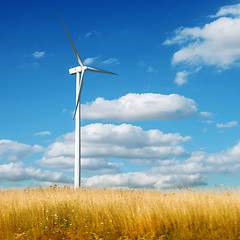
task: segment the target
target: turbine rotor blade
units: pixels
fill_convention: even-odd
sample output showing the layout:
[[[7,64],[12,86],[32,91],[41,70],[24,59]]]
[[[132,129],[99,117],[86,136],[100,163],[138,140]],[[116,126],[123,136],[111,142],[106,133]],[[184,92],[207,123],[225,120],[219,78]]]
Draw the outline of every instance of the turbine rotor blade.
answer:
[[[83,67],[84,66],[82,61],[73,43],[67,30],[61,19],[59,15],[58,16],[66,32],[69,39],[74,52],[76,58],[79,64]]]
[[[81,93],[82,91],[83,82],[84,70],[81,74],[80,83],[79,91],[78,95],[75,109],[73,119],[75,119],[75,117],[78,106],[81,107],[79,106]]]
[[[107,73],[108,74],[118,75],[118,74],[104,70],[96,68],[91,67],[87,67],[86,71],[87,70],[93,72]]]

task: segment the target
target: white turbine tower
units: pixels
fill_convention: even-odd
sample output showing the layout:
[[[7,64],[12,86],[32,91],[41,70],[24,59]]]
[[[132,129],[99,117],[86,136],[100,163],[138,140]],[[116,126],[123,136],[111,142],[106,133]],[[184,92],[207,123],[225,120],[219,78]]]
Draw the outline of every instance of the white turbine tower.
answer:
[[[74,187],[75,189],[80,187],[81,185],[81,127],[80,123],[81,119],[80,108],[80,100],[83,83],[83,79],[85,71],[97,72],[111,74],[117,75],[117,74],[107,71],[104,70],[91,67],[84,66],[84,65],[67,31],[65,26],[62,21],[59,15],[58,16],[66,32],[69,39],[74,52],[76,58],[80,66],[79,66],[69,69],[69,73],[72,75],[76,75],[76,105],[74,113],[73,120],[75,117],[75,159],[74,180]]]

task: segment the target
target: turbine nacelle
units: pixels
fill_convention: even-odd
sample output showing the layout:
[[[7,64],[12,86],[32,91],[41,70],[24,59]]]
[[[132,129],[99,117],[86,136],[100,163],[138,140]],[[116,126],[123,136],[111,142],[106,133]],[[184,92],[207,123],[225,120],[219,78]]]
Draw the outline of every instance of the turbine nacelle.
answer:
[[[69,69],[69,73],[72,75],[74,75],[78,73],[80,73],[86,70],[88,68],[85,66],[81,67],[83,66],[79,66],[77,67],[76,67]]]

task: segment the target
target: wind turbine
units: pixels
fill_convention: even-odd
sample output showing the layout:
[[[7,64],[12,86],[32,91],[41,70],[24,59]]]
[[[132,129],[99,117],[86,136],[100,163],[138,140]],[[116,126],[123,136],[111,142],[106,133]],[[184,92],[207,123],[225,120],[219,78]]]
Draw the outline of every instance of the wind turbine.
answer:
[[[79,66],[69,69],[69,73],[72,75],[76,75],[76,105],[73,117],[74,120],[75,118],[75,158],[74,179],[74,187],[75,189],[80,187],[81,185],[81,127],[80,120],[81,122],[80,105],[80,100],[82,89],[83,83],[83,79],[85,71],[104,73],[110,74],[117,75],[117,74],[111,72],[96,68],[85,66],[82,61],[72,41],[68,32],[59,15],[58,16],[64,28],[69,39],[74,52],[76,58],[80,66]]]

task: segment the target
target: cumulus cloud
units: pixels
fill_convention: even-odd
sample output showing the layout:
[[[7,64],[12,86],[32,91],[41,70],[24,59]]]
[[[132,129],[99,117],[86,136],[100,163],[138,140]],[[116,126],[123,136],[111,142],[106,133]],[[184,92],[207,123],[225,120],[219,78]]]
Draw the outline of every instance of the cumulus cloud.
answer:
[[[174,81],[175,83],[176,84],[180,86],[186,84],[188,82],[188,78],[190,74],[198,73],[200,71],[201,67],[196,67],[196,68],[190,71],[188,71],[184,70],[177,73]]]
[[[202,151],[198,151],[191,153],[189,157],[185,160],[179,160],[173,159],[166,164],[163,162],[158,162],[158,166],[155,166],[147,170],[140,172],[134,172],[110,174],[108,173],[83,179],[83,186],[88,187],[106,187],[139,188],[152,188],[156,189],[171,188],[181,188],[191,186],[201,186],[207,184],[207,179],[210,174],[233,174],[239,172],[240,168],[240,142],[225,151],[209,154]]]
[[[239,40],[240,34],[240,19],[234,18],[222,17],[214,21],[204,25],[203,27],[183,28],[178,29],[175,33],[175,37],[172,38],[165,41],[165,44],[178,44],[183,47],[173,55],[172,64],[184,63],[184,64],[197,66],[202,65],[210,65],[215,66],[221,69],[224,69],[229,67],[235,63],[238,63],[240,59],[240,44]]]
[[[71,179],[70,178],[65,176],[61,173],[57,172],[53,172],[45,170],[45,171],[26,165],[21,162],[17,162],[19,163],[12,163],[0,165],[0,180],[15,181],[20,181],[33,179],[41,181],[63,182],[68,183],[69,183]]]
[[[191,72],[189,72],[185,70],[184,71],[178,72],[176,75],[175,81],[174,82],[178,85],[180,86],[187,83],[188,82],[187,78],[190,73]]]
[[[173,65],[183,64],[188,69],[192,69],[193,67],[212,66],[216,68],[220,71],[227,69],[233,66],[238,66],[240,62],[240,41],[239,43],[240,35],[240,4],[224,6],[214,15],[210,17],[217,18],[201,27],[197,26],[193,27],[181,27],[175,31],[172,38],[168,38],[164,43],[166,45],[178,44],[179,50],[174,53],[172,60]],[[175,79],[175,84],[182,85],[186,83],[189,76],[189,71],[183,70],[185,71],[178,72]]]
[[[36,51],[33,53],[33,57],[37,59],[41,58],[45,56],[45,52],[43,51],[39,52],[41,51]]]
[[[199,151],[191,153],[190,157],[183,162],[179,162],[173,166],[169,167],[170,166],[163,166],[155,168],[154,171],[158,173],[163,173],[167,171],[169,173],[180,174],[178,173],[187,174],[199,174],[206,175],[214,173],[219,173],[224,174],[235,173],[240,170],[240,141],[237,144],[230,148],[224,151],[219,152],[210,154],[205,152]]]
[[[191,139],[191,136],[183,137],[178,133],[172,134],[164,134],[158,130],[153,130],[145,131],[141,128],[128,124],[115,125],[111,124],[91,124],[83,127],[82,132],[83,136],[85,136],[85,140],[83,140],[83,155],[85,151],[85,154],[89,157],[103,157],[126,158],[164,158],[170,155],[181,155],[185,153],[185,151],[182,147],[176,144],[185,142]]]
[[[117,173],[120,171],[119,169],[122,164],[120,163],[110,162],[106,159],[102,158],[84,158],[84,156],[81,160],[81,166],[84,172],[90,173],[107,174],[112,174]],[[74,154],[71,154],[73,155],[68,157],[63,155],[55,157],[44,156],[41,160],[36,161],[36,165],[42,166],[52,168],[58,168],[63,170],[64,171],[68,172],[73,171],[74,167]]]
[[[142,94],[135,94],[131,93],[117,99],[111,100],[106,100],[103,98],[98,98],[93,102],[82,105],[83,118],[90,119],[102,119],[106,120],[129,121],[154,120],[173,120],[180,119],[191,116],[197,112],[196,104],[193,100],[177,94],[173,94],[167,95],[148,93]]]
[[[236,121],[232,121],[230,122],[229,122],[225,124],[222,123],[218,124],[217,122],[216,127],[219,128],[231,128],[237,126],[238,126],[238,122]]]
[[[91,124],[86,126],[82,128],[83,135],[85,136],[85,141],[89,143],[96,143],[103,142],[107,144],[115,144],[131,148],[132,147],[136,147],[141,148],[147,146],[171,146],[183,143],[191,139],[190,136],[183,137],[178,133],[172,133],[164,134],[161,130],[156,129],[145,131],[140,127],[129,124],[113,125],[115,124],[105,124],[97,123],[95,124]]]
[[[88,187],[102,187],[137,188],[145,188],[149,189],[150,188],[157,189],[180,188],[192,186],[206,185],[206,178],[198,174],[192,174],[186,175],[182,174],[176,175],[170,175],[152,174],[149,172],[131,172],[129,173],[124,173],[113,175],[101,175],[91,177],[87,179],[83,179],[83,186]]]
[[[141,172],[137,172],[121,173],[113,175],[107,174],[106,175],[94,176],[84,180],[83,184],[87,187],[111,187],[148,188],[155,188],[159,189],[168,188],[181,188],[191,186],[199,186],[207,184],[207,179],[210,174],[233,174],[239,172],[240,168],[240,142],[233,147],[221,152],[210,154],[200,151],[191,153],[190,157],[183,161],[175,160],[168,165],[159,164],[159,166],[153,167],[151,169]]]
[[[180,144],[187,142],[192,138],[188,136],[184,137],[177,133],[173,133],[165,134],[159,130],[155,129],[145,131],[141,128],[128,124],[115,125],[111,124],[101,124],[92,124],[82,127],[83,147],[82,163],[84,172],[102,174],[83,179],[83,186],[88,187],[112,187],[145,188],[152,188],[156,189],[206,185],[208,177],[212,174],[233,174],[240,171],[240,142],[224,151],[209,154],[203,151],[198,151],[187,154]],[[20,181],[32,179],[45,182],[61,182],[68,183],[73,181],[61,173],[48,171],[31,166],[26,165],[21,162],[10,162],[12,163],[0,165],[0,180],[15,181]],[[43,157],[36,164],[51,168],[59,168],[65,171],[72,171],[74,159],[74,133],[69,133],[60,137],[46,149]],[[128,159],[133,164],[142,164],[148,166],[144,171],[121,173],[122,164]],[[128,170],[124,166],[124,171]]]
[[[16,161],[25,159],[26,158],[30,156],[31,154],[42,151],[43,149],[41,146],[37,145],[32,146],[25,144],[19,143],[15,141],[5,139],[1,139],[3,140],[0,140],[0,160]]]
[[[84,171],[93,172],[119,172],[120,165],[114,162],[109,161],[108,159],[138,159],[139,164],[142,160],[143,165],[147,158],[148,159],[148,163],[160,160],[164,161],[168,160],[170,156],[185,156],[186,153],[183,147],[179,145],[190,140],[190,136],[183,137],[178,133],[174,133],[165,134],[157,129],[145,131],[142,128],[128,124],[115,125],[111,124],[103,124],[97,123],[82,127],[82,159]],[[66,169],[72,169],[74,160],[74,133],[68,133],[57,139],[55,143],[51,144],[46,151],[43,158],[37,161],[37,164],[42,166]]]
[[[67,139],[67,135],[63,136],[62,139],[58,139],[56,142],[49,146],[48,150],[46,151],[44,155],[41,159],[36,161],[36,164],[43,167],[53,168],[57,168],[63,170],[61,171],[69,172],[73,171],[74,167],[74,133],[71,133],[72,139]],[[82,168],[84,172],[93,173],[104,174],[115,173],[119,172],[119,168],[121,164],[113,163],[115,162],[110,162],[105,158],[100,157],[96,158],[90,157],[85,157],[83,154],[81,157],[81,162]]]
[[[218,12],[214,15],[211,17],[218,17],[231,15],[232,16],[240,16],[240,4],[236,4],[234,5],[230,5],[221,7]]]
[[[84,186],[89,187],[119,187],[124,188],[122,187],[132,188],[136,188],[149,187],[153,186],[156,182],[156,178],[152,176],[147,177],[145,173],[137,172],[131,172],[129,173],[123,173],[112,175],[99,175],[91,177],[87,179],[84,179],[83,184]]]

